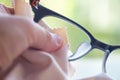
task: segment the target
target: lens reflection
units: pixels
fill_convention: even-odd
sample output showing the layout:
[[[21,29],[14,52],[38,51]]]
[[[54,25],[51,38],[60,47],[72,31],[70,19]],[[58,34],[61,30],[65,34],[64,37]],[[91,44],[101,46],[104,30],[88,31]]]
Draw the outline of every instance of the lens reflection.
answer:
[[[107,62],[106,67],[108,75],[110,75],[113,79],[114,80],[120,80],[120,68],[119,70],[120,66],[120,49],[113,51],[109,56]]]
[[[102,62],[104,54],[104,52],[100,50],[96,49],[93,50],[88,54],[80,59],[75,61],[72,61],[71,63],[75,69],[76,70],[74,76],[73,75],[73,80],[80,80],[87,77],[95,76],[101,73],[102,71]]]
[[[70,56],[69,60],[72,61],[73,60],[77,60],[77,59],[82,57],[88,53],[92,48],[91,44],[87,42],[85,42],[81,44],[80,45],[76,51],[72,56]]]

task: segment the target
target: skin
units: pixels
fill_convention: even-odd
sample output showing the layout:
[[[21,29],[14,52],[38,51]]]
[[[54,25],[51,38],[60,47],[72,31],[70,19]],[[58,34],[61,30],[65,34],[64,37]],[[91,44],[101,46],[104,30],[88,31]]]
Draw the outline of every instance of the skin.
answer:
[[[14,61],[20,62],[22,64],[26,63],[32,66],[31,63],[26,61],[26,59],[22,58],[21,60],[21,55],[25,53],[25,52],[27,53],[33,51],[35,52],[33,53],[40,53],[41,51],[52,52],[57,50],[62,46],[62,42],[61,38],[57,35],[53,33],[50,32],[44,28],[37,24],[33,22],[33,21],[23,17],[16,16],[12,15],[14,14],[14,10],[6,7],[2,5],[0,5],[0,76],[1,80],[4,78],[5,78],[6,73],[8,73],[10,69],[13,64]],[[23,67],[26,67],[27,69],[28,65],[27,65]],[[37,51],[40,50],[40,52]]]

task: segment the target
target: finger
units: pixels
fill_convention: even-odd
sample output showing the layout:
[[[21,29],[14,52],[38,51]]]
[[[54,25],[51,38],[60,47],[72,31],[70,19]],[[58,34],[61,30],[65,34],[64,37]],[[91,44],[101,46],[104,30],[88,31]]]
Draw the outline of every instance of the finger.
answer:
[[[35,32],[35,36],[36,42],[35,40],[36,44],[35,42],[33,46],[41,49],[42,50],[49,51],[53,51],[59,48],[62,44],[63,43],[60,36],[58,36],[58,35],[51,32],[42,27],[41,27],[37,24],[35,25],[37,26]],[[34,26],[34,25],[33,24],[33,26]]]
[[[24,0],[13,0],[15,12],[15,15],[23,16],[31,19],[32,20],[33,19],[32,10],[31,5],[30,7],[29,3]]]
[[[32,50],[28,50],[24,52],[23,55],[28,61],[29,62],[33,65],[31,66],[37,66],[38,68],[37,72],[38,72],[37,76],[36,75],[37,80],[39,79],[40,80],[69,80],[65,78],[67,78],[67,75],[63,72],[61,68],[57,63],[56,61],[49,53],[41,51]],[[51,70],[53,73],[54,74],[51,74]],[[40,77],[37,77],[38,75]]]
[[[1,35],[0,40],[0,68],[5,68],[9,66],[20,54],[21,56],[21,53],[29,47],[31,47],[35,49],[38,49],[48,51],[48,52],[53,51],[59,48],[60,46],[61,48],[62,43],[61,39],[58,35],[51,33],[45,29],[41,27],[37,24],[32,21],[22,17],[12,16],[6,15],[8,16],[5,15],[1,16],[0,17],[0,26],[1,24],[0,31]]]
[[[37,47],[38,49],[38,46],[40,50],[41,49],[47,51],[55,50],[57,47],[57,45],[58,47],[60,43],[61,45],[61,41],[59,36],[50,32],[49,33],[50,29],[43,21],[40,21],[40,24],[42,25],[38,27],[40,28],[36,28],[39,30],[36,30],[37,41],[36,42],[34,45],[35,49]],[[33,18],[32,11],[30,6],[29,3],[28,3],[24,0],[14,0],[15,4],[15,14],[17,15],[24,16],[28,18],[31,18],[32,21]],[[44,30],[42,27],[41,26],[45,26],[44,27]],[[49,32],[48,30],[49,28]],[[36,45],[37,44],[39,45]]]
[[[44,66],[44,68],[46,64],[46,66],[51,63],[52,56],[48,53],[43,51],[36,50],[32,49],[27,49],[29,50],[24,51],[22,55],[24,58],[25,56],[25,60],[26,58],[31,64],[36,65]]]
[[[39,25],[43,27],[47,30],[51,32],[53,32],[53,31],[50,27],[44,20],[40,20],[38,23]]]
[[[15,15],[23,16],[33,19],[32,11],[31,7],[28,2],[27,2],[24,0],[14,0],[11,2],[13,2],[15,10]],[[48,24],[44,22],[46,21],[41,20],[38,22],[39,25],[52,32],[52,31],[48,25]]]

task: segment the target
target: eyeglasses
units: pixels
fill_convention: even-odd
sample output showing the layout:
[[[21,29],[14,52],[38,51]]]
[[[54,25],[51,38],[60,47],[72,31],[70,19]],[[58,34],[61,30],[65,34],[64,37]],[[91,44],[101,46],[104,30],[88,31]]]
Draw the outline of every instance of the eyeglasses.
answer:
[[[109,54],[111,56],[110,54],[116,50],[120,48],[120,46],[116,45],[117,46],[107,44],[102,42],[98,40],[87,30],[82,26],[74,21],[66,17],[51,10],[45,7],[44,7],[41,5],[37,3],[35,6],[32,6],[32,9],[34,13],[34,21],[37,22],[38,22],[42,19],[46,18],[50,16],[50,17],[54,17],[56,18],[55,20],[57,19],[60,20],[60,21],[56,21],[59,23],[62,19],[63,22],[68,23],[69,23],[71,27],[71,24],[76,27],[78,29],[80,29],[78,31],[80,34],[82,38],[79,39],[81,39],[79,47],[77,49],[74,54],[70,55],[69,57],[69,61],[75,61],[85,56],[94,49],[98,49],[104,51],[104,58],[102,64],[102,72],[106,73],[106,66],[108,62],[108,60],[107,62],[108,58]],[[52,20],[54,21],[53,19],[50,19],[50,21]]]

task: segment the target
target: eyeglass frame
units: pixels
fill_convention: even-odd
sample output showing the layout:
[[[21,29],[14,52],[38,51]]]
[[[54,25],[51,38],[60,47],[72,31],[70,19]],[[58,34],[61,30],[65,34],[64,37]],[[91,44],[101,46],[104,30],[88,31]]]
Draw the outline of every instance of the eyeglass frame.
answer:
[[[82,26],[76,22],[58,13],[47,8],[43,6],[38,3],[36,3],[35,6],[32,6],[31,4],[32,9],[34,13],[34,20],[35,22],[39,22],[42,18],[49,16],[51,16],[59,18],[68,22],[74,25],[78,28],[85,32],[90,39],[90,41],[91,49],[86,52],[85,54],[74,59],[69,59],[69,61],[74,61],[79,59],[85,56],[91,51],[96,48],[97,49],[104,51],[105,53],[104,52],[104,57],[102,67],[102,72],[106,73],[106,64],[108,57],[112,51],[113,51],[120,48],[120,46],[116,45],[110,45],[102,42],[98,40],[86,29]],[[74,55],[76,52],[71,56],[69,57],[75,56]]]

